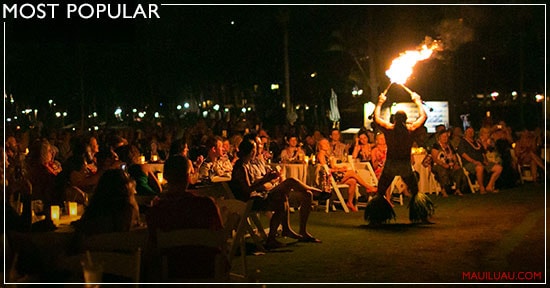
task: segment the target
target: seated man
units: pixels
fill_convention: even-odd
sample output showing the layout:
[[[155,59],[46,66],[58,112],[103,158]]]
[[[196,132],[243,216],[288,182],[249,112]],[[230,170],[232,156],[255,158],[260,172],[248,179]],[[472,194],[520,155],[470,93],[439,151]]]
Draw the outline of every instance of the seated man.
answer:
[[[146,219],[151,243],[155,246],[157,230],[167,231],[179,229],[206,229],[219,230],[223,228],[219,209],[213,199],[208,197],[197,196],[187,191],[188,181],[188,159],[180,155],[173,155],[168,158],[164,166],[164,176],[168,183],[166,191],[161,194],[160,198],[154,199],[152,207],[148,211]],[[211,277],[214,273],[213,269],[205,269],[205,267],[213,267],[214,260],[219,250],[203,247],[181,247],[174,251],[173,257],[169,257],[169,266],[171,270],[176,269],[178,274],[177,278],[200,278]]]
[[[206,143],[207,154],[208,153],[207,157],[201,165],[199,169],[199,179],[203,180],[207,179],[211,179],[216,176],[223,177],[231,177],[231,173],[233,168],[231,162],[227,156],[223,147],[223,143],[222,138],[217,136],[213,136],[208,139]]]
[[[251,170],[253,169],[251,161],[256,153],[256,143],[254,142],[245,140],[240,143],[238,155],[239,159],[235,164],[232,174],[232,179],[230,185],[236,199],[246,201],[252,198],[254,202],[253,210],[260,211],[275,211],[270,221],[270,227],[266,247],[268,249],[284,247],[286,245],[276,240],[277,230],[280,224],[283,226],[282,236],[294,238],[304,242],[321,242],[306,231],[306,225],[309,214],[311,210],[312,192],[308,191],[309,186],[301,185],[293,178],[289,178],[277,185],[271,186],[268,191],[265,185],[280,177],[279,173],[274,170],[270,171],[266,174],[256,177]],[[289,202],[288,204],[289,192],[294,189],[301,196],[300,203],[302,203],[300,211],[300,234],[295,233],[290,227],[289,218]]]

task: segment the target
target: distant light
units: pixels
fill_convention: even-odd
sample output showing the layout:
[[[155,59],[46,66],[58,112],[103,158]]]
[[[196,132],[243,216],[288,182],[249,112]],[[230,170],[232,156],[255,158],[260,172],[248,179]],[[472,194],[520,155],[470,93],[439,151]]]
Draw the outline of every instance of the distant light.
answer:
[[[184,103],[184,108],[186,108],[186,109],[190,107],[190,104],[187,102]]]
[[[89,113],[88,118],[92,118],[92,115],[90,114]]]
[[[496,92],[492,92],[490,95],[493,101],[495,101],[499,95],[499,93],[495,91]]]
[[[353,96],[355,96],[359,93],[358,92],[357,90],[353,90],[352,93]]]
[[[253,109],[250,107],[248,107],[247,110],[250,111]]]
[[[309,106],[307,105],[305,105],[305,110],[309,110]]]
[[[73,126],[72,131],[76,131],[76,128],[74,127]]]
[[[279,88],[279,84],[275,83],[273,84],[271,84],[271,90],[278,90]]]
[[[122,109],[119,107],[117,108],[116,109],[114,113],[116,115],[120,115],[122,113]]]
[[[97,113],[95,112],[92,113],[93,117],[97,117]]]
[[[161,102],[159,104],[161,108],[163,105],[163,103]]]
[[[160,116],[159,112],[155,112],[154,115],[155,118],[159,118]]]
[[[137,111],[137,109],[135,108],[131,110],[133,111],[131,112],[136,113]]]
[[[540,102],[544,101],[545,98],[544,95],[540,94],[536,94],[535,96],[536,102]]]
[[[301,109],[300,108],[300,105],[296,105],[295,108],[297,110]]]
[[[143,118],[144,117],[146,113],[144,112],[139,112],[138,115],[138,117]]]
[[[359,89],[357,93],[358,95],[362,95],[363,94],[363,90],[361,89]]]
[[[244,113],[246,113],[246,108],[244,107],[240,110]]]
[[[7,123],[8,122],[11,122],[13,120],[10,118],[6,118]]]
[[[94,126],[94,130],[97,131],[99,130],[99,127],[98,126]]]
[[[14,116],[14,120],[17,120],[19,118],[16,116]]]
[[[67,112],[63,112],[62,116],[63,114],[63,117],[65,117],[67,116]]]
[[[208,115],[208,111],[204,111],[202,112],[203,118],[206,118]]]
[[[50,105],[54,102],[53,101],[52,99],[49,99],[48,102]]]
[[[229,112],[229,108],[225,108],[224,110],[225,112]]]
[[[314,72],[310,74],[311,79],[312,78],[315,78],[317,76],[317,72]]]
[[[486,57],[482,57],[481,59],[485,61],[486,59]]]
[[[286,108],[286,103],[283,102],[282,104],[282,108]]]
[[[513,96],[517,96],[519,94],[515,91],[514,91],[510,94]]]
[[[60,112],[56,112],[55,115],[57,118],[61,117],[61,113]]]
[[[215,111],[219,111],[220,105],[219,104],[215,104],[213,107],[213,108]]]
[[[483,94],[476,94],[476,98],[481,99],[482,99],[486,96]]]
[[[230,24],[233,25],[235,24],[235,21],[230,21]]]
[[[177,110],[181,110],[182,109],[182,105],[177,105],[176,109],[177,107]]]

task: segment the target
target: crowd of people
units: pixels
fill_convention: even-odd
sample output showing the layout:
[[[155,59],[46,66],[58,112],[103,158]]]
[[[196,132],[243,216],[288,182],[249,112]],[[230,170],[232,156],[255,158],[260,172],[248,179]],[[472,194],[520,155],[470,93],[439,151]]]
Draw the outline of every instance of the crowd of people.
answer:
[[[96,203],[108,190],[120,191],[119,207],[110,207],[112,213],[121,213],[125,223],[112,222],[107,225],[88,225],[86,229],[126,230],[138,224],[139,207],[135,204],[134,195],[162,196],[166,188],[145,162],[163,162],[177,155],[185,158],[187,183],[192,186],[199,182],[208,182],[215,176],[231,178],[236,198],[245,201],[251,197],[259,197],[254,209],[274,211],[270,227],[283,226],[283,235],[309,242],[321,242],[307,231],[306,226],[312,201],[329,197],[331,188],[323,181],[329,173],[339,183],[349,184],[346,206],[352,211],[358,211],[355,194],[359,186],[364,187],[367,193],[377,193],[388,201],[387,188],[395,173],[408,179],[409,192],[415,185],[411,165],[410,148],[404,147],[398,162],[407,170],[390,172],[385,168],[388,161],[396,161],[391,154],[397,143],[402,144],[403,139],[388,132],[395,124],[388,122],[376,122],[373,129],[362,128],[352,142],[344,142],[338,129],[309,131],[292,127],[285,136],[271,137],[267,131],[259,127],[230,135],[216,135],[212,129],[202,128],[201,133],[193,133],[193,128],[183,131],[175,127],[158,127],[154,130],[110,129],[76,134],[66,130],[31,138],[32,133],[8,133],[2,153],[6,169],[4,183],[8,205],[25,198],[42,203],[33,207],[36,213],[43,213],[48,221],[50,205],[64,206],[65,201],[77,202],[86,207],[84,220],[93,218]],[[478,183],[480,194],[496,193],[501,189],[517,185],[520,177],[519,167],[527,167],[536,182],[544,177],[544,160],[540,157],[543,146],[541,130],[513,132],[503,121],[480,129],[438,126],[436,133],[429,135],[422,123],[415,124],[415,133],[409,138],[411,147],[423,147],[432,158],[429,168],[441,186],[443,198],[453,194],[459,196],[471,192],[466,174],[472,175],[471,180]],[[329,172],[319,168],[318,182],[306,183],[291,178],[281,181],[281,175],[268,163],[303,163],[306,156],[320,166],[329,166]],[[378,187],[371,186],[355,172],[340,163],[349,160],[370,163],[379,181]],[[294,232],[288,222],[288,202],[295,197],[300,205],[300,231]],[[275,228],[268,240],[270,247],[279,247]],[[406,116],[395,114],[392,121],[407,122]]]

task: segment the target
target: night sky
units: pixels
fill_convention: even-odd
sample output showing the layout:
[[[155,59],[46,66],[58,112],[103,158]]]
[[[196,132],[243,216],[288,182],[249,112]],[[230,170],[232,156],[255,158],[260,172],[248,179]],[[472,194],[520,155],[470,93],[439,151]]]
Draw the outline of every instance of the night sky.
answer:
[[[266,91],[273,82],[284,83],[283,28],[280,19],[283,10],[288,11],[289,46],[291,83],[291,96],[294,102],[311,102],[332,88],[336,88],[344,106],[366,101],[371,96],[367,86],[369,82],[359,77],[359,65],[367,71],[374,62],[379,92],[389,83],[383,72],[400,52],[416,48],[428,36],[443,40],[448,46],[434,58],[419,64],[407,85],[428,100],[453,100],[459,103],[478,93],[487,93],[493,90],[509,91],[544,92],[545,6],[439,6],[392,6],[378,5],[318,6],[251,6],[160,6],[161,19],[141,20],[94,20],[6,21],[6,92],[22,105],[45,105],[50,98],[69,108],[82,100],[82,94],[89,105],[100,106],[117,104],[158,105],[150,102],[179,101],[191,95],[219,99],[221,84],[234,90],[249,89],[255,84]],[[364,99],[351,99],[347,92],[352,85],[358,85],[367,91]],[[312,72],[318,72],[316,80],[309,77]]]

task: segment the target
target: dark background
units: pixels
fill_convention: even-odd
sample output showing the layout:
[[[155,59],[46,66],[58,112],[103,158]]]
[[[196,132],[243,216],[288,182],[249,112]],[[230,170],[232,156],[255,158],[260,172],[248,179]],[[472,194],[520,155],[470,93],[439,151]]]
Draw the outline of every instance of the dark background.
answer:
[[[389,82],[384,72],[399,53],[416,48],[428,36],[445,41],[446,48],[434,57],[417,65],[407,85],[422,95],[424,100],[445,100],[450,102],[451,124],[458,124],[460,114],[472,113],[473,121],[479,123],[486,110],[492,110],[495,117],[518,127],[540,125],[543,118],[541,104],[533,101],[535,93],[543,93],[545,86],[545,6],[535,5],[318,5],[158,6],[161,19],[67,20],[58,15],[57,20],[5,20],[6,93],[13,96],[18,109],[47,107],[47,101],[52,98],[59,108],[69,111],[67,122],[79,121],[81,112],[97,111],[101,114],[111,114],[115,106],[165,107],[191,99],[199,102],[210,99],[217,103],[239,106],[244,98],[249,103],[255,103],[261,115],[273,115],[279,112],[270,110],[284,101],[284,56],[282,15],[287,15],[291,99],[293,103],[315,107],[317,115],[304,121],[320,121],[328,107],[331,87],[338,93],[342,125],[357,127],[362,123],[362,103],[376,98]],[[390,94],[394,101],[407,101],[408,96],[399,89],[392,88]],[[475,98],[477,94],[487,94],[497,90],[502,94],[497,100]],[[354,85],[366,91],[361,97],[352,97],[351,90]],[[269,88],[272,82],[281,84],[281,90],[274,94]],[[514,100],[509,94],[515,90],[521,95]],[[460,22],[460,30],[446,24]],[[315,71],[318,77],[309,77]]]

